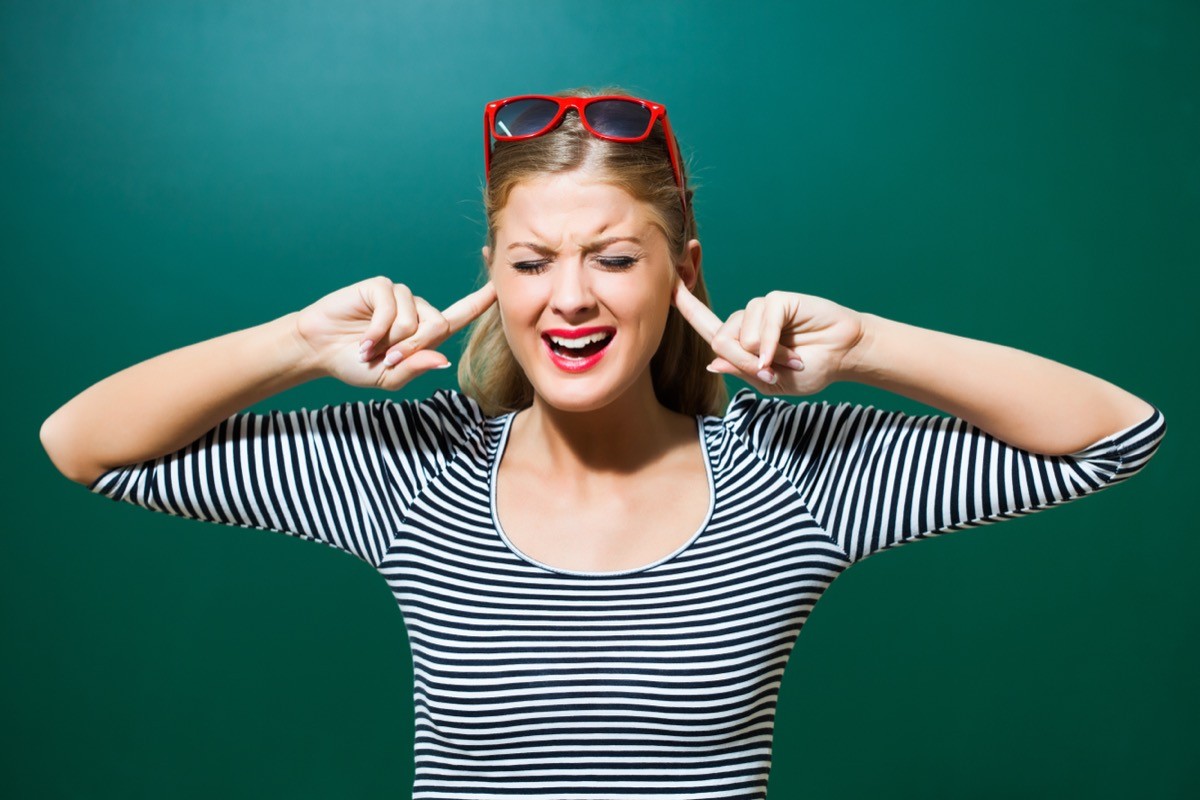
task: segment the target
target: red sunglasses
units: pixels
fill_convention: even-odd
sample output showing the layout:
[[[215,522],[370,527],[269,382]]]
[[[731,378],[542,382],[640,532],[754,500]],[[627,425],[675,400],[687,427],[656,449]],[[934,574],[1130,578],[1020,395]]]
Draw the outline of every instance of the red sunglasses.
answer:
[[[545,134],[559,125],[567,109],[574,109],[583,126],[597,138],[617,142],[638,142],[648,139],[655,122],[661,119],[675,180],[680,191],[683,210],[687,209],[679,158],[664,105],[638,98],[613,95],[593,97],[562,97],[539,95],[522,95],[497,100],[486,104],[484,118],[485,160],[485,178],[490,180],[490,165],[492,153],[492,137],[498,141],[517,141],[534,138]]]

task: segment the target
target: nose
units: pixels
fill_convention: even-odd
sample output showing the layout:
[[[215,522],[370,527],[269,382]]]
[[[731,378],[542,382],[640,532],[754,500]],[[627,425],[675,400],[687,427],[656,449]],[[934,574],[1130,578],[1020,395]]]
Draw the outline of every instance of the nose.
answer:
[[[584,265],[578,261],[567,261],[554,270],[550,301],[551,309],[565,317],[574,317],[592,309],[595,304],[589,277]]]

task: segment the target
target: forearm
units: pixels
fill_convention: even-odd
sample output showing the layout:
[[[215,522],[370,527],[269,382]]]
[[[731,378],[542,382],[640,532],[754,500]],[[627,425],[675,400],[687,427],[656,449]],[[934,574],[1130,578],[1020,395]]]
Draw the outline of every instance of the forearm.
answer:
[[[845,360],[839,379],[863,383],[901,394],[964,419],[1008,444],[1043,454],[1068,454],[1147,418],[1153,410],[1147,402],[1102,379],[1052,360],[1013,348],[922,328],[864,313],[864,335]]]
[[[136,364],[89,387],[53,413],[41,427],[41,440],[54,465],[66,476],[87,485],[109,468],[135,463],[177,450],[193,441],[231,415],[263,399],[321,375],[312,352],[296,334],[295,313],[275,320],[177,349]]]

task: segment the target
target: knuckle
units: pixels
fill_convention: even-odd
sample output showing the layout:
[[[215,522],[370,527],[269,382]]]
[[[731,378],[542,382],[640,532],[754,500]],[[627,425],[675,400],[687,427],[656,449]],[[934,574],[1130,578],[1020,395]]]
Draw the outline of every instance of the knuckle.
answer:
[[[714,337],[712,343],[713,350],[728,352],[740,348],[740,343],[738,337],[729,331],[719,331]]]
[[[391,333],[394,340],[398,341],[406,339],[414,335],[419,327],[415,320],[407,316],[403,316],[397,318],[392,327]]]
[[[439,316],[438,318],[425,319],[418,325],[416,331],[409,337],[404,346],[407,350],[414,351],[434,345],[449,336],[449,323]]]
[[[439,313],[435,318],[431,318],[428,323],[432,335],[437,338],[443,338],[448,337],[451,333],[451,327],[449,321]]]

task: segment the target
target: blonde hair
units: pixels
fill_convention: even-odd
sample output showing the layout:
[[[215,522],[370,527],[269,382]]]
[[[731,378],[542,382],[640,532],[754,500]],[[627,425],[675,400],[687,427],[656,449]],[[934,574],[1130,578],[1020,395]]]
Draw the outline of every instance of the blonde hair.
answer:
[[[544,135],[524,142],[495,142],[489,180],[483,191],[489,252],[494,253],[498,217],[516,184],[547,174],[585,169],[646,204],[654,225],[665,235],[673,265],[683,259],[688,241],[696,237],[696,222],[692,204],[693,193],[681,155],[679,166],[686,189],[687,209],[685,214],[667,153],[662,123],[657,123],[645,142],[619,143],[598,139],[583,127],[574,111],[568,111],[558,128]],[[685,414],[722,415],[729,398],[722,377],[706,370],[713,357],[709,346],[672,304],[661,342],[649,365],[656,397],[664,407]],[[514,356],[503,332],[498,306],[494,304],[471,325],[457,372],[460,389],[478,403],[487,416],[495,416],[532,405],[534,389]],[[563,98],[633,94],[620,87],[610,85],[596,89],[578,88],[556,93]],[[701,273],[690,292],[708,306],[708,293]],[[484,264],[480,285],[488,279],[488,264]]]

